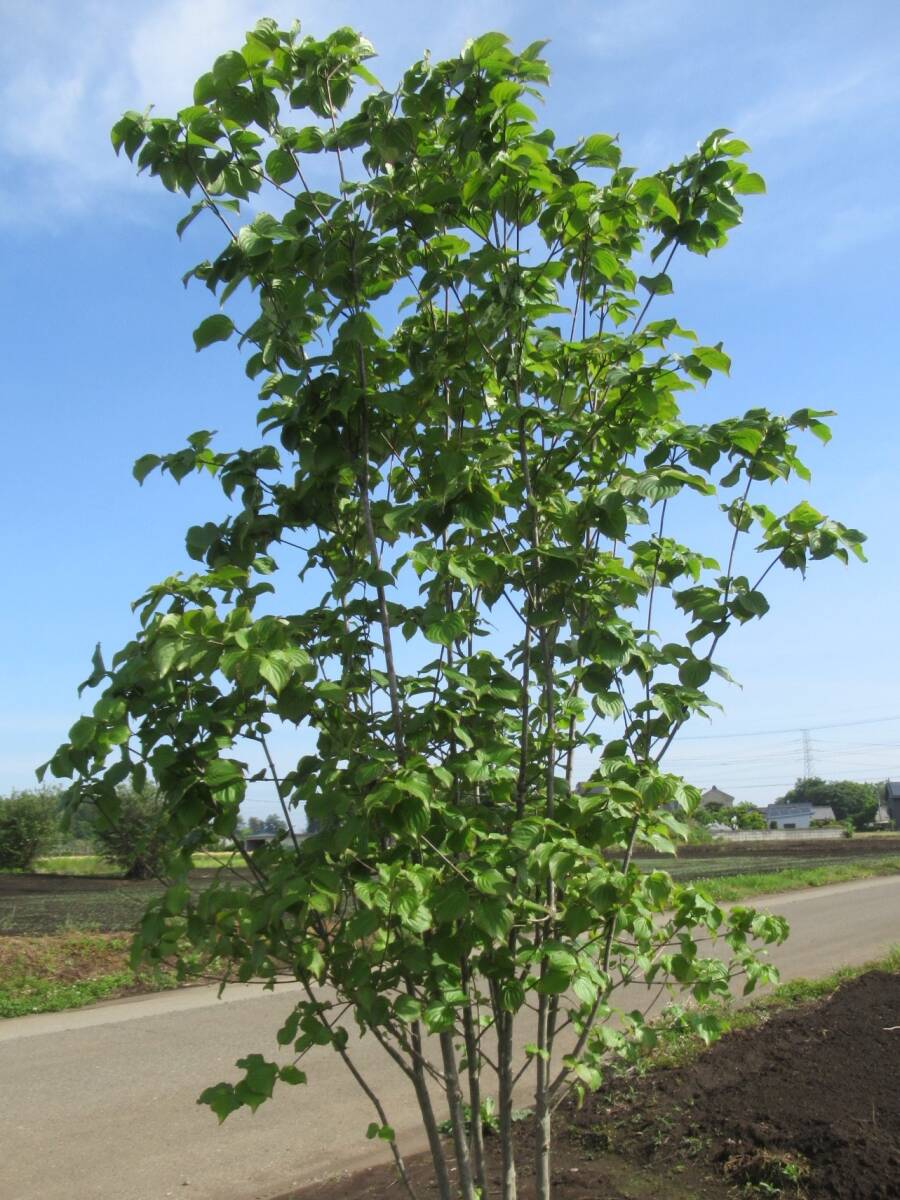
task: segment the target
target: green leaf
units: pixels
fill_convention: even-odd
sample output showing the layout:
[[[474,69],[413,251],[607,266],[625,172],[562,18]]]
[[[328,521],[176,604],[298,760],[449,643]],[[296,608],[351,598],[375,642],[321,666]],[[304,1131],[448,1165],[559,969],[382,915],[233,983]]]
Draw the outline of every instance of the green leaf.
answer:
[[[266,172],[275,183],[280,184],[287,183],[297,175],[297,168],[294,158],[288,151],[281,148],[276,148],[267,156],[265,166]]]
[[[735,192],[739,194],[756,194],[765,193],[766,187],[764,179],[757,173],[747,172],[738,176],[734,181],[732,186]]]
[[[270,686],[277,696],[290,681],[293,675],[292,667],[280,656],[276,654],[258,659],[257,667],[259,674]]]
[[[687,660],[680,665],[678,673],[680,682],[689,687],[694,688],[703,687],[708,681],[712,673],[712,668],[709,662],[705,660],[692,658]]]
[[[512,911],[502,899],[483,898],[473,906],[473,915],[476,925],[491,937],[500,940],[506,937],[512,925],[513,917]]]
[[[237,763],[226,759],[215,759],[207,765],[204,774],[205,781],[213,791],[221,790],[243,781],[243,774]]]
[[[413,997],[406,995],[401,995],[394,1002],[394,1012],[398,1019],[404,1023],[411,1023],[421,1018],[422,1010],[420,1002]]]
[[[228,340],[236,330],[231,319],[226,314],[216,314],[207,318],[194,330],[193,337],[196,351],[198,351],[213,343]]]
[[[816,510],[806,501],[802,501],[788,512],[785,518],[785,522],[790,528],[803,531],[810,531],[820,525],[823,519],[822,514]]]
[[[137,459],[133,467],[133,476],[141,485],[147,476],[161,464],[161,460],[160,456],[152,454],[145,454]]]
[[[305,1073],[292,1064],[288,1064],[279,1068],[279,1080],[290,1085],[302,1085],[307,1083],[307,1077]]]
[[[193,98],[196,105],[203,105],[215,99],[217,92],[217,88],[216,81],[211,71],[200,76],[194,86],[193,93]]]
[[[251,1054],[237,1061],[237,1066],[245,1070],[245,1078],[236,1085],[235,1092],[244,1104],[254,1111],[266,1100],[271,1097],[279,1074],[279,1068],[273,1063],[266,1061],[260,1054]]]
[[[621,152],[614,139],[611,135],[601,134],[595,134],[586,138],[581,145],[579,155],[587,165],[594,166],[610,167],[614,168],[618,166],[621,158]]]
[[[225,1082],[221,1082],[203,1091],[197,1101],[198,1104],[209,1106],[217,1116],[221,1125],[229,1115],[243,1106],[242,1100],[237,1097],[234,1086]]]
[[[567,991],[572,981],[572,972],[558,967],[551,967],[546,970],[541,978],[535,985],[535,992],[547,995],[560,994]]]
[[[454,610],[443,615],[437,620],[427,625],[424,632],[427,640],[446,646],[450,646],[467,633],[468,627],[467,621],[461,612]]]
[[[744,612],[753,616],[763,616],[769,609],[769,605],[764,595],[758,591],[748,591],[738,594],[735,598],[735,605]]]
[[[652,295],[672,294],[673,290],[672,281],[668,275],[663,272],[654,276],[639,276],[639,283]]]
[[[509,42],[509,36],[499,32],[489,32],[470,42],[467,47],[468,51],[475,62],[481,62],[487,59],[495,52],[505,47]]]
[[[212,78],[217,88],[228,88],[240,82],[247,77],[248,71],[247,65],[241,54],[236,51],[229,51],[215,60],[212,70]],[[200,102],[195,92],[195,101]]]
[[[723,371],[727,375],[730,371],[731,359],[718,347],[695,347],[693,353],[703,364],[713,370]]]
[[[69,732],[69,739],[73,747],[77,749],[84,749],[92,743],[98,731],[98,722],[93,718],[84,716],[74,723]]]

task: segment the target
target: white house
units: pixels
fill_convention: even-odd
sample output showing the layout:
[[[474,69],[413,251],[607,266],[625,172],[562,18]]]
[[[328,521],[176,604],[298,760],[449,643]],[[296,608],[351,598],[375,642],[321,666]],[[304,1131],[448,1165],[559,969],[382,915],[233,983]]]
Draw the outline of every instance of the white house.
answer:
[[[809,829],[814,818],[814,807],[811,803],[801,802],[799,803],[774,803],[762,810],[769,829]]]

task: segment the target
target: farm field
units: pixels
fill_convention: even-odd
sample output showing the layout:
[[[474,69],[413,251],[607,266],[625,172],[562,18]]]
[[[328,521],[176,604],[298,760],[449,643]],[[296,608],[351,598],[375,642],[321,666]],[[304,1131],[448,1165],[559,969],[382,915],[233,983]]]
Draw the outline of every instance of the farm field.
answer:
[[[148,902],[163,889],[157,881],[129,881],[107,875],[90,876],[77,872],[69,874],[0,874],[0,1018],[75,1008],[102,1000],[176,987],[174,976],[163,970],[134,970],[129,963],[130,934]],[[708,859],[666,860],[658,862],[683,879],[702,878],[709,896],[718,902],[749,900],[757,896],[879,876],[900,875],[900,853],[886,858],[870,854],[846,855],[823,861],[823,857],[781,855],[780,859],[748,854],[722,857],[711,863]],[[221,865],[194,870],[191,883],[198,891],[223,872],[233,876],[233,868]]]
[[[707,880],[714,899],[728,900],[800,886],[817,885],[862,877],[865,873],[886,874],[900,869],[900,838],[880,835],[876,838],[806,844],[778,850],[726,847],[686,846],[676,859],[660,856],[637,859],[638,865],[666,870],[681,881]],[[133,929],[149,899],[161,892],[163,886],[157,881],[130,881],[108,874],[85,874],[81,862],[57,859],[41,860],[45,870],[32,874],[0,874],[0,935],[32,935],[74,930],[117,932]],[[193,884],[199,891],[221,870],[231,872],[230,855],[196,857],[197,868],[190,877]],[[47,868],[54,866],[60,873],[52,874]]]
[[[0,935],[48,934],[70,930],[87,930],[103,932],[119,932],[133,929],[148,902],[164,888],[157,880],[131,881],[113,876],[89,876],[78,874],[0,874]],[[206,885],[219,869],[203,868],[192,872],[191,881],[199,889]]]

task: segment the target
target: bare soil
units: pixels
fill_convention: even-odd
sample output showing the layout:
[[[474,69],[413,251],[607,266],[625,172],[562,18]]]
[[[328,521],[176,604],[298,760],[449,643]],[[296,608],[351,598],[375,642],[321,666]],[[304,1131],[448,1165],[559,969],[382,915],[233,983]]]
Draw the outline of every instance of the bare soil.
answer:
[[[77,982],[103,975],[128,971],[129,965],[130,937],[126,934],[85,934],[72,932],[55,936],[12,936],[0,939],[0,980],[18,975],[39,977],[61,983]]]
[[[158,881],[130,881],[118,877],[56,874],[0,873],[0,936],[56,933],[74,928],[111,932],[134,929],[149,901],[164,889]],[[190,882],[199,889],[218,874],[217,868],[202,868],[191,872]]]
[[[715,1200],[735,1197],[783,1196],[807,1200],[896,1200],[900,1195],[900,975],[873,972],[845,984],[821,1001],[771,1015],[762,1026],[731,1033],[689,1064],[624,1079],[561,1111],[553,1170],[555,1193],[559,1200]],[[281,1200],[397,1200],[405,1194],[388,1165],[303,1188]],[[520,1200],[533,1200],[530,1127],[524,1122],[516,1127],[521,1165]],[[408,1163],[421,1200],[436,1197],[427,1156],[419,1155]]]
[[[641,1162],[651,1150],[657,1161],[678,1162],[688,1152],[715,1166],[732,1182],[786,1187],[793,1175],[801,1186],[793,1190],[820,1200],[896,1200],[900,1195],[900,975],[874,971],[848,983],[818,1003],[774,1014],[762,1028],[731,1033],[689,1066],[655,1073],[639,1082],[633,1098],[623,1089],[611,1104],[597,1096],[572,1118],[576,1129],[619,1125],[624,1146]]]

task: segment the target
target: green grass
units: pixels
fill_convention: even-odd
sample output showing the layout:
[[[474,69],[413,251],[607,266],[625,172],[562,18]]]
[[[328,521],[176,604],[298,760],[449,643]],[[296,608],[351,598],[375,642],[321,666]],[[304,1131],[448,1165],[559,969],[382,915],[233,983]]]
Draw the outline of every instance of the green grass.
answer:
[[[55,855],[42,857],[37,860],[34,869],[37,874],[60,874],[80,876],[90,876],[99,875],[115,877],[120,874],[117,868],[103,861],[98,855],[88,854],[81,855]]]
[[[243,866],[244,862],[240,855],[233,851],[208,851],[194,854],[192,859],[194,869],[213,869],[224,866],[237,865]]]
[[[157,991],[175,986],[174,978],[159,971],[133,971],[128,963],[130,939],[127,935],[109,936],[79,932],[69,932],[52,936],[13,938],[0,942],[0,1019],[75,1008],[103,999],[139,992]]]
[[[134,983],[133,972],[124,971],[96,977],[90,980],[62,983],[34,976],[23,976],[10,987],[4,981],[0,983],[0,1018],[9,1018],[45,1012],[54,1012],[82,1007],[100,1000],[120,995],[130,990]]]
[[[882,859],[848,862],[833,862],[821,866],[804,868],[790,867],[777,871],[708,878],[697,876],[691,881],[702,885],[705,892],[716,902],[737,901],[752,897],[858,880],[868,878],[900,874],[900,855]]]
[[[122,873],[117,868],[106,862],[97,854],[82,854],[78,855],[49,855],[38,859],[35,864],[35,874],[60,874],[64,875],[120,877]],[[195,869],[212,869],[230,864],[235,856],[234,851],[216,852],[211,851],[198,853],[193,856],[193,865]]]

